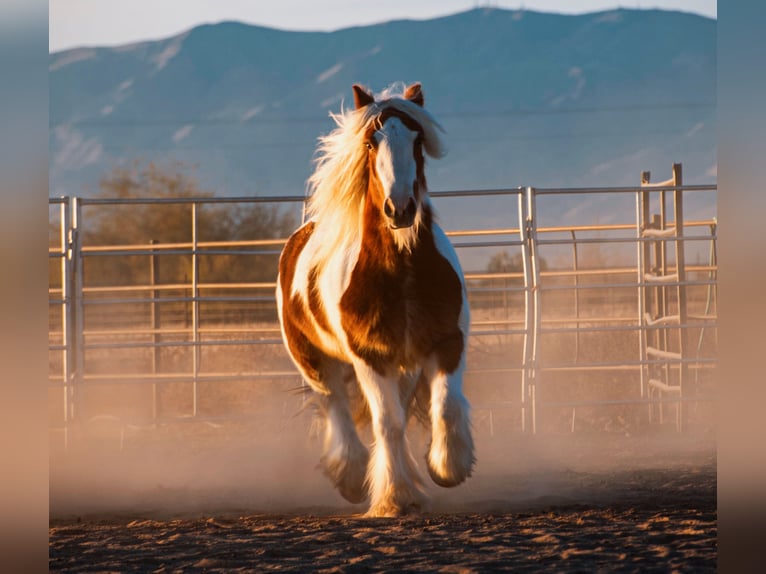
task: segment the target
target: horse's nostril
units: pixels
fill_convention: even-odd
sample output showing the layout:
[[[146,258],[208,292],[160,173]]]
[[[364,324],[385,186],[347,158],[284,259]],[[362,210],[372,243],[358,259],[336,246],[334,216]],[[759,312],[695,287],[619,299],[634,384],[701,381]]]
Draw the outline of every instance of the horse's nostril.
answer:
[[[395,211],[395,207],[391,198],[387,198],[384,204],[384,213],[390,218],[394,217]]]
[[[414,215],[417,209],[415,200],[412,198],[410,198],[407,205],[405,209],[405,215],[409,217],[415,216]]]

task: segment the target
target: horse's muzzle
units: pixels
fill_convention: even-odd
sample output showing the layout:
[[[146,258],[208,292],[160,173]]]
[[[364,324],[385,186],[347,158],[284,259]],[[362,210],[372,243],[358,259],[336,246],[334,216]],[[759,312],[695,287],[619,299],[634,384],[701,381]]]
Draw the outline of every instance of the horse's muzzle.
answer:
[[[417,211],[417,206],[414,198],[410,197],[405,207],[401,209],[396,207],[391,198],[386,199],[384,206],[384,214],[388,217],[390,228],[397,229],[410,227],[414,224]]]

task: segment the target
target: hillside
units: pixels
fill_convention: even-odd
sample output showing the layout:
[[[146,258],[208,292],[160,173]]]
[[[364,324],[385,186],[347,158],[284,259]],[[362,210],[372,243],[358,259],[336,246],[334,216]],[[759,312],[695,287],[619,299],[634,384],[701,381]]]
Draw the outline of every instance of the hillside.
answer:
[[[395,81],[422,81],[427,105],[446,127],[450,154],[427,168],[431,189],[543,186],[634,185],[645,168],[667,178],[672,161],[683,161],[687,182],[702,183],[716,180],[716,21],[696,15],[652,10],[623,10],[575,16],[495,9],[478,9],[428,21],[397,21],[324,33],[289,32],[231,22],[198,27],[168,39],[113,48],[82,48],[50,55],[50,195],[91,194],[109,168],[136,160],[176,159],[195,165],[201,186],[222,195],[302,194],[317,136],[333,127],[327,113],[351,101],[351,84],[359,81],[378,91]]]

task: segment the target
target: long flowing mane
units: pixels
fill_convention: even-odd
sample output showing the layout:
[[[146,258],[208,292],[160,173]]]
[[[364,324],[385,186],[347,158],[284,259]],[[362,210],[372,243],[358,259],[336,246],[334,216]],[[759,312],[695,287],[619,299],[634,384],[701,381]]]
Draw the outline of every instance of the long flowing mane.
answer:
[[[423,107],[403,98],[402,85],[395,84],[377,95],[375,102],[357,110],[341,110],[339,114],[330,113],[337,127],[327,135],[320,137],[315,160],[316,167],[308,182],[309,199],[307,213],[316,224],[316,232],[322,235],[323,254],[329,254],[354,244],[361,235],[361,213],[367,188],[367,151],[364,144],[364,137],[369,128],[377,119],[383,110],[390,107],[407,114],[423,128],[425,154],[435,158],[441,158],[446,152],[441,134],[444,130],[434,117]]]

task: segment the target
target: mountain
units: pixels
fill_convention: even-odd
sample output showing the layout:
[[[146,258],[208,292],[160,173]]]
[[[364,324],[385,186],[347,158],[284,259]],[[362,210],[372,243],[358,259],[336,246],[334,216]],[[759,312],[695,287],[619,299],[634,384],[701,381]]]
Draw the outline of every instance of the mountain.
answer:
[[[682,162],[687,183],[708,183],[716,180],[716,21],[691,14],[654,10],[620,10],[575,16],[483,8],[425,21],[404,20],[325,33],[283,31],[233,22],[199,26],[172,38],[111,48],[80,48],[50,54],[50,195],[88,195],[97,189],[99,179],[115,166],[138,159],[157,161],[176,159],[195,165],[200,185],[221,195],[290,195],[303,193],[317,137],[333,127],[327,113],[351,102],[351,85],[357,81],[379,91],[395,81],[422,81],[427,105],[447,129],[448,157],[430,163],[427,171],[431,190],[529,186],[546,187],[618,186],[638,184],[640,171],[652,170],[657,180],[669,177],[671,162]]]

